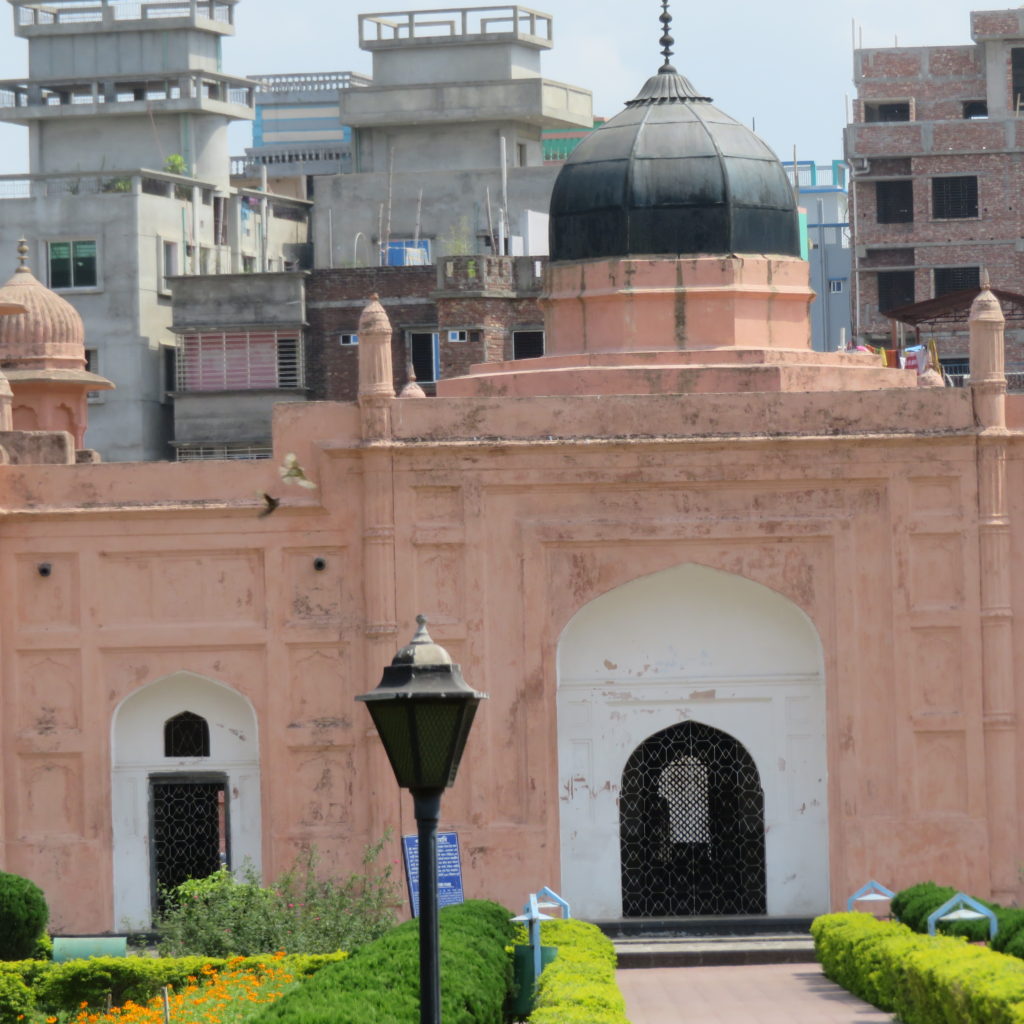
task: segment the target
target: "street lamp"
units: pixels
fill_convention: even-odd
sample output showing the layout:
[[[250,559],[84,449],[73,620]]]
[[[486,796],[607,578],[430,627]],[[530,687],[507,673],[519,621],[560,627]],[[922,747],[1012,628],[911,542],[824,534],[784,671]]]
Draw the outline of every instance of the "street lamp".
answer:
[[[445,788],[453,784],[478,704],[488,695],[475,691],[464,682],[460,668],[443,648],[433,642],[426,629],[426,617],[418,615],[418,629],[410,644],[400,650],[384,671],[378,688],[355,699],[366,703],[400,787],[409,789],[413,797],[418,839],[420,970],[420,1024],[441,1024],[436,843],[441,796]]]

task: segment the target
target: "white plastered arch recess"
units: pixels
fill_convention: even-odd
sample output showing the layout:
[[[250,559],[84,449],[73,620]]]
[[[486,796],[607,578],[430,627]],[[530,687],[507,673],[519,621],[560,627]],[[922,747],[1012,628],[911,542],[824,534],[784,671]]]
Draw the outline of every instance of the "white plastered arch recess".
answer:
[[[227,776],[229,800],[229,829],[232,864],[237,867],[248,861],[259,871],[261,863],[261,818],[258,733],[255,711],[248,699],[228,686],[190,672],[181,671],[152,682],[127,696],[114,711],[111,728],[114,924],[118,930],[141,930],[151,925],[152,886],[150,856],[149,778],[157,773],[218,772]],[[196,713],[209,723],[210,757],[164,758],[164,722],[184,711]]]
[[[743,577],[688,563],[628,582],[586,604],[566,625],[558,644],[558,740],[562,892],[577,915],[592,919],[621,918],[618,793],[624,767],[631,753],[649,736],[680,721],[693,720],[726,732],[744,745],[755,761],[765,793],[767,913],[808,915],[826,911],[829,905],[826,728],[823,652],[817,631],[807,615],[786,597]]]

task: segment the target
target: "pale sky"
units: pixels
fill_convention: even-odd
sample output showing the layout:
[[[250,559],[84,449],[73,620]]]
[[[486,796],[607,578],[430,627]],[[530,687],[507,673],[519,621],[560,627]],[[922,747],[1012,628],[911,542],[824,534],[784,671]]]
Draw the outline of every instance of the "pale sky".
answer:
[[[846,97],[853,97],[852,70],[853,21],[864,46],[969,44],[969,6],[949,0],[784,0],[713,0],[701,3],[674,1],[675,66],[721,109],[755,129],[783,159],[790,159],[795,144],[798,158],[826,162],[841,156]],[[536,8],[554,16],[555,46],[541,59],[544,76],[592,90],[595,114],[612,117],[660,65],[660,1],[650,0],[537,0]],[[348,70],[370,72],[372,58],[357,47],[357,13],[442,8],[437,0],[390,6],[350,0],[241,0],[237,7],[236,35],[224,42],[224,72],[237,75]],[[0,78],[15,78],[27,72],[27,41],[14,37],[10,12],[0,22]],[[26,129],[0,124],[0,174],[27,172]],[[240,154],[249,138],[247,128],[233,130],[232,152]],[[978,9],[995,9],[1001,5],[978,5]],[[2,3],[0,17],[11,8]]]

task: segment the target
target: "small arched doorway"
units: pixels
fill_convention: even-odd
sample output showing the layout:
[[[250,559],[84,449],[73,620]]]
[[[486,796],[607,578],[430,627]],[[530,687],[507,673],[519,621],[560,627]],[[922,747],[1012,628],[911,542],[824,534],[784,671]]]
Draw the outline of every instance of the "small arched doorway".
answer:
[[[162,892],[191,877],[205,877],[223,866],[235,868],[247,863],[259,871],[261,859],[259,756],[255,710],[244,696],[221,683],[187,672],[179,672],[149,684],[126,698],[115,711],[112,724],[112,780],[114,915],[116,928],[131,930],[148,928]]]
[[[816,629],[804,611],[781,594],[741,576],[689,562],[630,581],[589,602],[568,622],[559,639],[557,701],[562,893],[579,917],[613,919],[633,915],[635,904],[625,891],[620,838],[622,790],[631,758],[666,758],[645,796],[656,807],[672,798],[680,807],[707,786],[706,827],[710,829],[715,811],[710,798],[720,770],[704,760],[700,746],[656,755],[644,745],[660,733],[670,752],[675,737],[717,736],[720,750],[731,749],[732,771],[755,771],[764,806],[758,815],[751,807],[733,812],[750,821],[760,818],[764,880],[754,886],[760,912],[775,916],[815,915],[829,908],[826,710],[823,648]],[[723,895],[729,887],[747,889],[756,881],[756,869],[741,866],[732,882],[719,876],[711,913],[729,913],[737,898]],[[649,906],[670,905],[668,895],[641,897]],[[660,856],[682,858],[686,850],[665,848]],[[690,827],[701,828],[700,812],[691,816]],[[689,851],[696,872],[700,850]]]
[[[744,745],[723,731],[689,720],[655,733],[635,749],[623,769],[619,800],[622,910],[625,917],[657,917],[764,914],[766,910],[764,796],[757,767]]]

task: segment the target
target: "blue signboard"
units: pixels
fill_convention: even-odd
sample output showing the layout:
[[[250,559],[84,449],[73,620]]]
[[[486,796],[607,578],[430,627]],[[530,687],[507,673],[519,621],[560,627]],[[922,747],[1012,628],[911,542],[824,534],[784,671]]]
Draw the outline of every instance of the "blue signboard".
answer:
[[[438,901],[440,907],[464,902],[464,895],[460,852],[457,832],[439,832],[437,836],[437,855]],[[419,878],[418,837],[414,835],[404,836],[402,841],[406,875],[413,916],[419,917]]]

